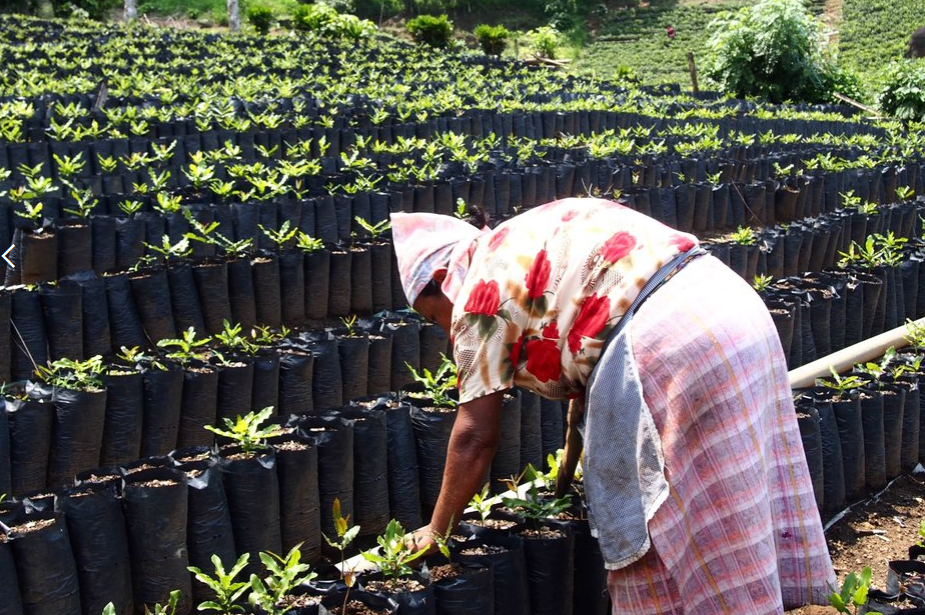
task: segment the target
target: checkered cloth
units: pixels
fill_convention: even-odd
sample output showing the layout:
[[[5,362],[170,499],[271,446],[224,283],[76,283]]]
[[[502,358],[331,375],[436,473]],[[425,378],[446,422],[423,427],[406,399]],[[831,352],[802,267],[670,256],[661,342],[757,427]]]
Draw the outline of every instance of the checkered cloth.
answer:
[[[775,327],[762,301],[738,276],[711,256],[696,259],[656,292],[641,307],[629,325],[638,377],[660,444],[669,493],[648,524],[651,546],[642,558],[608,574],[615,615],[696,614],[767,615],[809,603],[824,604],[835,578],[815,501],[790,394],[786,364]]]

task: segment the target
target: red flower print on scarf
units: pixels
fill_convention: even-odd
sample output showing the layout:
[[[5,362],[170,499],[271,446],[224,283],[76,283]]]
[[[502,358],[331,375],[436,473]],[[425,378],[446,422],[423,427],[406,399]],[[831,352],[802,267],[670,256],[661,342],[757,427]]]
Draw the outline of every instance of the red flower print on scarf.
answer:
[[[636,238],[631,234],[625,231],[620,231],[615,234],[602,245],[601,252],[603,259],[609,263],[614,263],[627,256],[636,245]]]
[[[669,240],[669,244],[677,248],[681,252],[686,252],[695,246],[695,242],[685,235],[673,234]]]
[[[551,321],[542,331],[543,337],[531,339],[526,343],[527,357],[526,370],[535,376],[539,382],[544,382],[559,380],[561,373],[561,352],[558,345],[559,333],[556,321]]]
[[[516,342],[512,344],[510,349],[509,358],[512,368],[516,370],[518,365],[525,340],[523,335],[521,335]]]
[[[599,297],[594,294],[586,298],[582,304],[578,314],[568,334],[568,345],[571,352],[575,355],[580,350],[582,337],[596,337],[604,328],[610,315],[610,301],[607,296]]]
[[[546,250],[540,250],[525,278],[526,287],[528,292],[528,297],[532,302],[543,296],[549,281],[551,267],[548,259]]]
[[[500,304],[500,294],[498,284],[495,280],[487,282],[483,280],[479,280],[475,285],[471,293],[465,306],[465,311],[471,314],[479,314],[489,316],[494,316],[498,311]]]
[[[526,343],[527,355],[526,370],[536,377],[539,382],[547,382],[559,379],[561,373],[560,352],[559,348],[555,341],[546,339],[532,339]]]
[[[493,252],[499,247],[509,233],[509,227],[503,227],[493,233],[488,245],[489,250]]]

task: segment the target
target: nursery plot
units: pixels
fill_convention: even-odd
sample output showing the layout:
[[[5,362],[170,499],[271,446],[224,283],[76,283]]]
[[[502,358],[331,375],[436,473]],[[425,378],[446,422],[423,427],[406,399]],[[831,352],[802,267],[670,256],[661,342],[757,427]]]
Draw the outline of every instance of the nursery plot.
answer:
[[[621,197],[628,206],[702,238],[708,249],[761,291],[774,317],[792,367],[925,314],[920,195],[925,195],[921,136],[895,123],[862,121],[841,107],[774,106],[704,94],[696,100],[671,87],[627,90],[607,80],[568,76],[479,56],[456,57],[382,39],[349,43],[306,37],[262,38],[50,22],[5,16],[0,79],[0,245],[16,244],[0,295],[0,428],[0,492],[12,496],[0,514],[12,540],[0,542],[0,569],[19,572],[17,583],[0,582],[0,614],[7,604],[96,614],[107,596],[84,570],[120,568],[124,574],[111,587],[117,613],[143,612],[144,603],[168,603],[170,589],[182,589],[178,612],[187,612],[209,594],[185,566],[215,574],[214,553],[229,571],[239,559],[246,573],[264,571],[264,551],[282,556],[301,543],[299,558],[316,565],[382,542],[396,546],[391,570],[404,574],[394,519],[406,530],[424,525],[435,503],[456,410],[447,335],[406,308],[386,221],[393,210],[463,215],[472,204],[486,209],[494,224],[530,207],[573,196]],[[433,609],[435,602],[496,606],[496,612],[605,613],[602,568],[578,495],[557,504],[544,491],[464,524],[479,539],[451,553],[458,561],[495,567],[450,579],[411,579],[392,597],[368,595],[385,580],[366,579],[351,597],[383,609]],[[919,459],[917,368],[885,386],[896,394],[879,404],[817,391],[801,402],[801,426],[819,501],[827,514],[908,469]],[[493,462],[487,494],[504,489],[499,481],[532,465],[543,479],[563,441],[563,405],[516,390],[506,399],[505,444]],[[57,550],[58,603],[43,603],[43,581],[21,547],[41,539]],[[324,608],[342,606],[344,586],[322,566],[320,579],[294,592],[309,612],[333,586]],[[101,556],[87,511],[127,527],[124,540]],[[878,389],[881,375],[866,374],[864,391]],[[553,584],[547,575],[551,557],[561,569]],[[97,99],[104,73],[109,96]],[[537,530],[552,515],[554,530]]]

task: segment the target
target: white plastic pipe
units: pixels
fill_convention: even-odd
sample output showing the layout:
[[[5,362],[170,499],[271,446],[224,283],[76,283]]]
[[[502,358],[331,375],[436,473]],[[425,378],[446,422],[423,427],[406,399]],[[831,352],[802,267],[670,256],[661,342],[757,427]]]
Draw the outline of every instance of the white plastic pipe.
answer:
[[[832,368],[838,373],[842,373],[852,368],[855,364],[867,362],[879,358],[891,347],[898,349],[909,345],[906,336],[908,332],[905,324],[889,331],[868,339],[807,364],[789,372],[790,385],[792,389],[806,388],[814,385],[817,378],[830,376]],[[925,326],[925,317],[915,321],[916,325]]]

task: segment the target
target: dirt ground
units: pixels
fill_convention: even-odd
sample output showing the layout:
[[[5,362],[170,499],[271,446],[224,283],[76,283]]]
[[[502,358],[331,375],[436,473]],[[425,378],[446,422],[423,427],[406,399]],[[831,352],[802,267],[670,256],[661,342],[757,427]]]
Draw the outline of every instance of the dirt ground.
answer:
[[[882,492],[868,500],[854,505],[846,515],[830,527],[826,533],[834,566],[840,583],[849,572],[859,572],[867,565],[872,569],[872,586],[882,588],[886,578],[888,561],[896,559],[906,559],[908,547],[919,541],[918,533],[919,525],[925,517],[925,473],[899,477]],[[791,615],[829,615],[838,612],[831,607],[807,607],[787,612]]]

